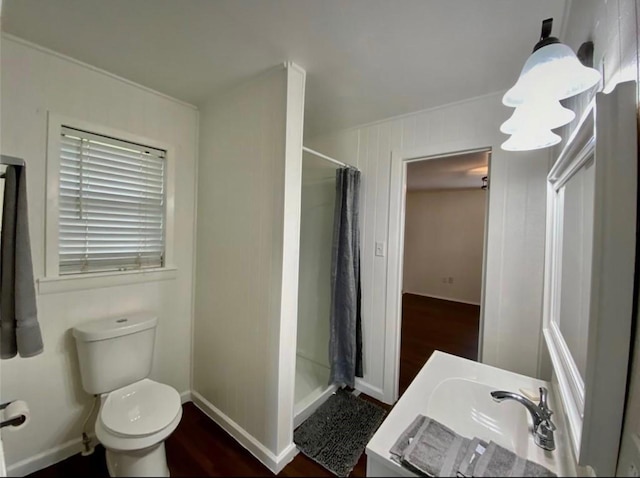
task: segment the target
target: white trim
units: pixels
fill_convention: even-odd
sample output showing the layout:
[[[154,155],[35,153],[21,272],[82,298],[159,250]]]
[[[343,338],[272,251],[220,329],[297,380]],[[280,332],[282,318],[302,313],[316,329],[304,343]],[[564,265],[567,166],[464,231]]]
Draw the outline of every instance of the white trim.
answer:
[[[7,476],[25,476],[53,465],[70,457],[82,452],[83,449],[82,438],[80,437],[68,441],[60,445],[52,447],[44,451],[20,461],[7,467]],[[180,393],[181,403],[184,404],[192,401],[192,394],[189,389]],[[93,441],[95,447],[95,435],[93,432],[88,434],[89,438]]]
[[[44,294],[48,291],[57,292],[76,289],[85,289],[131,283],[175,278],[174,252],[175,216],[175,187],[176,177],[175,172],[177,148],[170,144],[129,132],[48,111],[47,121],[46,182],[45,233],[45,277],[39,280],[39,290]],[[59,212],[58,205],[59,198],[60,144],[60,132],[63,125],[144,145],[166,151],[165,238],[165,266],[160,269],[80,274],[76,276],[59,276],[58,233]],[[50,282],[60,282],[59,287],[40,286]],[[166,270],[166,274],[153,274]],[[123,281],[118,283],[117,276]]]
[[[7,476],[25,476],[42,469],[60,462],[83,451],[82,437],[79,437],[68,441],[60,445],[52,447],[35,455],[31,456],[11,465],[7,466]],[[95,441],[95,435],[90,432],[89,437]]]
[[[450,149],[442,151],[440,146],[431,146],[391,151],[391,160],[389,202],[389,223],[388,228],[386,305],[385,320],[385,352],[383,379],[384,403],[395,403],[399,395],[400,338],[402,307],[402,288],[404,245],[404,230],[406,202],[406,165],[411,162],[447,157],[476,152],[491,152],[491,146],[479,146],[472,141],[463,139]],[[486,261],[488,230],[485,226],[483,250],[482,299],[485,293]],[[482,342],[484,322],[484,304],[481,298],[479,345],[479,350],[482,350]],[[490,212],[490,207],[486,208],[486,217]],[[489,159],[489,169],[491,166],[491,159]]]
[[[34,43],[9,33],[3,32],[1,34],[2,38],[34,49],[46,54],[48,54],[75,64],[101,74],[160,97],[187,107],[194,110],[198,110],[197,106],[148,87],[122,77],[115,74],[74,58],[50,49],[41,45]]]
[[[191,390],[186,390],[181,393],[180,392],[181,403],[183,404],[194,401],[193,400],[192,398],[192,394]]]
[[[194,151],[196,154],[196,159],[194,167],[193,186],[194,190],[193,209],[193,225],[192,232],[193,238],[192,243],[191,266],[191,283],[190,288],[191,292],[190,323],[191,330],[190,339],[189,383],[190,390],[195,387],[194,374],[194,370],[195,358],[194,360],[195,324],[196,294],[197,260],[196,255],[197,249],[198,199],[198,183],[199,155],[200,147],[199,142],[200,120],[200,112],[196,111],[196,122],[197,126],[195,130],[194,141]]]
[[[271,413],[276,413],[275,446],[275,452],[289,450],[293,446],[293,437],[295,406],[295,392],[297,337],[300,242],[301,209],[302,199],[302,163],[304,104],[306,74],[305,70],[290,61],[286,65],[286,96],[284,152],[284,187],[283,202],[282,269],[280,299],[280,314],[277,359],[278,369],[275,408]]]
[[[354,131],[389,122],[405,119],[412,116],[420,115],[426,113],[457,106],[495,96],[499,96],[501,99],[508,89],[497,91],[464,99],[415,111],[394,116],[346,128],[345,129],[331,130],[314,135],[314,137],[325,137],[340,132],[345,132]]]
[[[292,443],[288,446],[277,456],[269,450],[260,442],[229,417],[209,402],[196,391],[192,391],[193,403],[204,413],[228,433],[232,437],[270,470],[276,475],[297,455],[298,451],[297,447]]]
[[[574,453],[580,465],[591,465],[598,476],[609,476],[615,473],[621,435],[629,360],[635,262],[637,187],[636,82],[618,84],[611,94],[598,93],[585,112],[548,176],[547,197],[547,227],[545,261],[543,332],[558,381],[558,390],[566,415]],[[593,169],[594,179],[593,221],[592,230],[584,231],[592,237],[591,268],[584,273],[588,282],[588,302],[584,306],[587,311],[588,328],[586,368],[583,379],[557,324],[560,313],[563,244],[564,188],[570,179],[586,165]]]
[[[366,395],[388,404],[393,404],[393,401],[387,401],[385,394],[383,389],[378,387],[373,386],[361,378],[355,378],[355,389]]]
[[[79,290],[93,289],[147,282],[151,282],[169,280],[173,280],[177,278],[177,267],[165,267],[167,268],[108,272],[100,273],[82,274],[48,277],[42,277],[37,280],[39,294],[51,294]]]
[[[456,298],[441,296],[431,294],[427,294],[419,292],[407,290],[403,290],[403,294],[407,293],[408,294],[416,295],[424,297],[437,299],[465,304],[477,306],[481,306],[481,302],[468,301]]]

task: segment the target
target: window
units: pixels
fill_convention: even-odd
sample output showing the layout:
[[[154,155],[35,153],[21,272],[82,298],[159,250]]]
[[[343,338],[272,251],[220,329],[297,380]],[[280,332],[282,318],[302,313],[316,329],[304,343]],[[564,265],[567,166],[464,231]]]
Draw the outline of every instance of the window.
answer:
[[[163,267],[165,262],[166,194],[166,151],[65,126],[60,127],[58,207],[58,256],[59,276],[95,272],[139,270]]]

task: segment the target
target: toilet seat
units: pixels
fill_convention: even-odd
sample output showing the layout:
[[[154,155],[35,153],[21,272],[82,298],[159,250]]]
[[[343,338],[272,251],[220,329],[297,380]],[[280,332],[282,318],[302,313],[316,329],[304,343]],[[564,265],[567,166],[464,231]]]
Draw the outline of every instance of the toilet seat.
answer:
[[[109,393],[100,412],[100,417],[106,429],[112,433],[125,437],[141,437],[153,434],[163,429],[172,422],[181,408],[180,397],[175,389],[167,385],[155,382],[149,379],[144,379],[140,381],[116,390]]]
[[[96,424],[96,435],[99,441],[107,448],[126,451],[138,450],[152,446],[162,441],[172,433],[179,423],[182,416],[182,410],[180,396],[176,390],[169,386],[147,379],[143,380],[113,391],[103,396],[102,404]]]

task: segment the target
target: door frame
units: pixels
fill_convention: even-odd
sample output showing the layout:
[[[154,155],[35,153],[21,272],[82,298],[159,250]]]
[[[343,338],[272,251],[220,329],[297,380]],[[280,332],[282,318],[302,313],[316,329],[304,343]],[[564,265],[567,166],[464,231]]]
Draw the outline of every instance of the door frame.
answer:
[[[470,146],[466,148],[444,151],[435,151],[431,148],[423,148],[411,150],[393,150],[391,156],[389,220],[387,266],[388,276],[386,294],[384,385],[384,398],[386,403],[395,403],[399,395],[399,382],[401,339],[404,242],[406,201],[406,185],[407,167],[409,163],[426,160],[439,159],[473,153],[489,152],[488,169],[488,185],[486,201],[482,270],[482,276],[478,346],[478,360],[482,362],[483,343],[486,266],[489,217],[491,165],[492,146]]]

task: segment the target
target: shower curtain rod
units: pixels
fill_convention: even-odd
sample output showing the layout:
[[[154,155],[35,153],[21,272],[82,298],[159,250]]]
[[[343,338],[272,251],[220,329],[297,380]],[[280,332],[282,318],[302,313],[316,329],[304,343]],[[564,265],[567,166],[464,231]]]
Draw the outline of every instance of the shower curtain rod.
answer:
[[[349,165],[332,158],[309,148],[303,146],[302,149],[307,152],[315,155],[321,158],[326,160],[343,167],[355,169],[357,169],[350,165]]]

